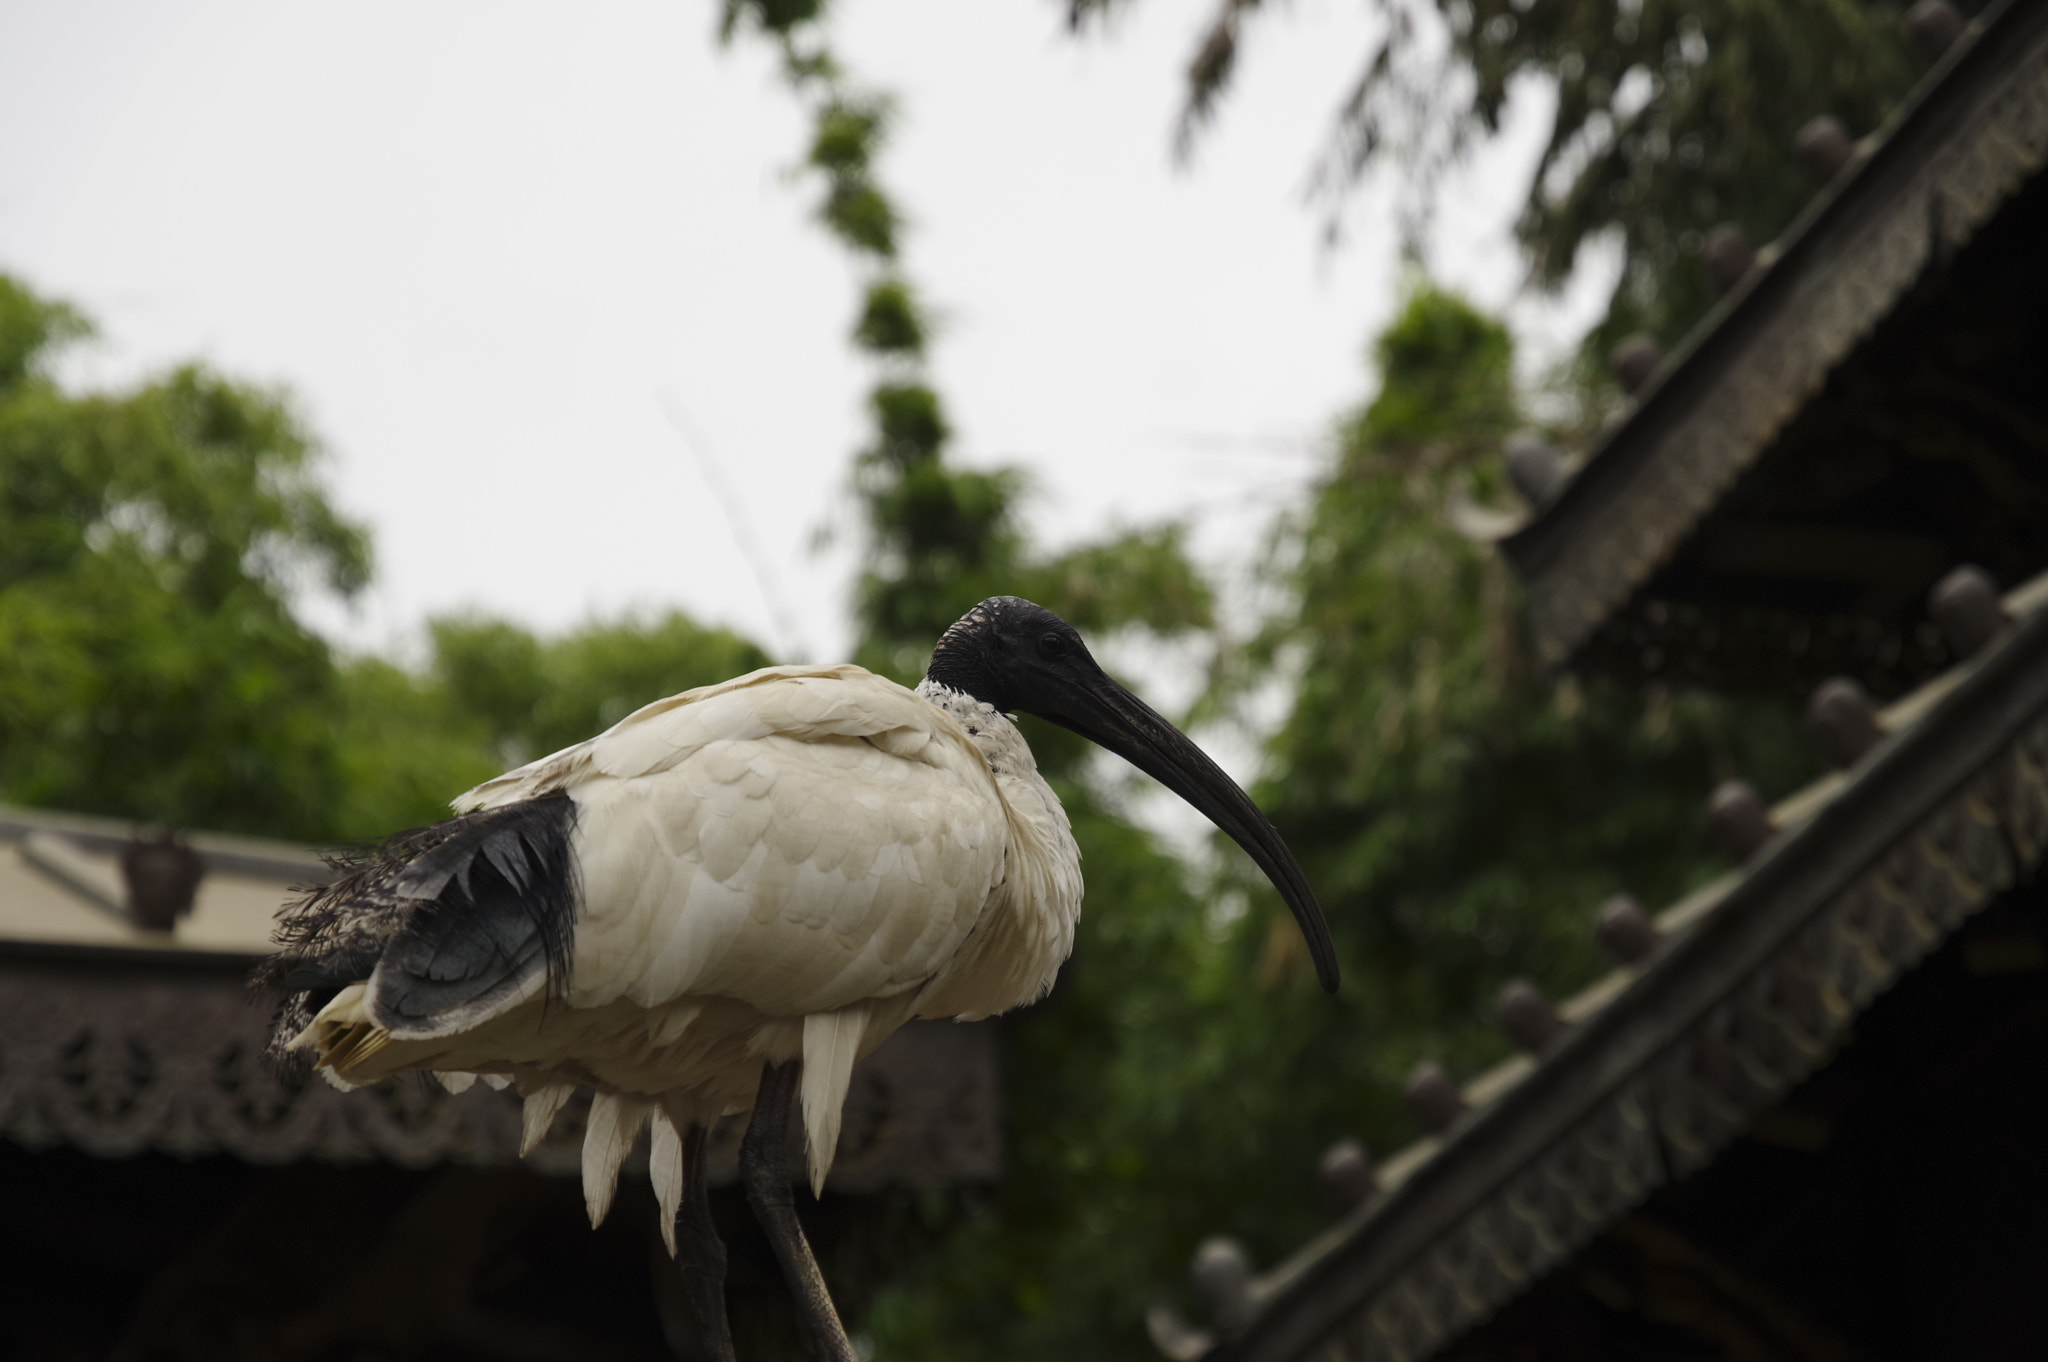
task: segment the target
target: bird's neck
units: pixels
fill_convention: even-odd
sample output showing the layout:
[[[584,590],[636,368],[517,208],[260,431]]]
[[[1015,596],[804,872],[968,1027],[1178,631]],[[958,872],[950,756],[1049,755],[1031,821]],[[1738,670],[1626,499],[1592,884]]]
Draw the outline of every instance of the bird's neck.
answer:
[[[961,725],[996,775],[1036,775],[1036,764],[1022,735],[1009,717],[994,706],[928,676],[915,688],[918,695],[946,713]]]

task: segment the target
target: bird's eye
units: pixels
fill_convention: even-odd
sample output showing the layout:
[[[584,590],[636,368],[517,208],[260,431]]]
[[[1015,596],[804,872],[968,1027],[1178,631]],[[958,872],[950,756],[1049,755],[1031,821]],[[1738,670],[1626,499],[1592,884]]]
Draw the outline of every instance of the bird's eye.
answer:
[[[1065,656],[1069,650],[1069,640],[1062,634],[1050,632],[1041,636],[1037,648],[1043,658],[1057,658]]]

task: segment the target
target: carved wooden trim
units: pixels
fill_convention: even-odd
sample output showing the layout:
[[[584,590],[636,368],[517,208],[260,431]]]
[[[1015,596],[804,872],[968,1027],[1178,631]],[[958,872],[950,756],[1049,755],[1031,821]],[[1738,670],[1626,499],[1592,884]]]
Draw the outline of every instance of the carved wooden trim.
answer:
[[[2048,851],[2048,613],[2035,614],[1986,655],[1932,711],[1877,752],[1810,822],[1779,840],[1713,910],[1667,946],[1621,996],[1582,1023],[1533,1074],[1469,1120],[1436,1156],[1318,1245],[1253,1286],[1261,1307],[1242,1332],[1207,1351],[1210,1362],[1315,1358],[1336,1362],[1419,1362],[1483,1321],[1659,1187],[1697,1170],[1835,1052],[1857,1014],[2000,893],[2039,870]]]
[[[0,1137],[34,1149],[66,1144],[102,1158],[125,1158],[150,1150],[185,1156],[227,1154],[254,1163],[385,1161],[412,1168],[445,1163],[491,1166],[516,1164],[521,1118],[516,1098],[479,1084],[456,1096],[421,1075],[345,1094],[312,1075],[288,1075],[266,1056],[268,1013],[249,997],[241,972],[96,961],[75,951],[64,960],[0,958]],[[994,1034],[987,1024],[918,1023],[904,1029],[855,1069],[830,1186],[843,1193],[993,1180],[1001,1170]],[[578,1172],[585,1102],[564,1109],[551,1135],[524,1163],[552,1175]],[[735,1119],[714,1132],[713,1179],[733,1178],[740,1123]]]
[[[1526,580],[1539,656],[1547,666],[1563,665],[1653,575],[1744,470],[1750,466],[1932,264],[1968,243],[2008,198],[2048,163],[2048,23],[2038,9],[2012,3],[1982,24],[1981,36],[1894,118],[1868,162],[1834,189],[1821,193],[1787,235],[1784,256],[1710,315],[1654,386],[1544,515],[1501,545]]]

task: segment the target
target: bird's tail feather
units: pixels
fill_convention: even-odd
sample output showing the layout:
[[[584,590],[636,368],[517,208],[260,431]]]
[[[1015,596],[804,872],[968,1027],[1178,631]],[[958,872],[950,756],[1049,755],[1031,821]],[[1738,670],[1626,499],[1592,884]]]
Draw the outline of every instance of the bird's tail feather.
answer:
[[[576,816],[574,800],[558,791],[501,807],[479,810],[331,856],[329,882],[302,887],[280,912],[275,938],[279,949],[258,969],[251,983],[278,1000],[272,1050],[286,1059],[290,1043],[340,992],[376,980],[368,1016],[407,1039],[433,1039],[471,1027],[533,994],[566,995],[579,892],[572,838]]]
[[[594,1095],[588,1118],[582,1155],[582,1173],[587,1207],[593,1229],[600,1225],[608,1212],[613,1199],[620,1167],[647,1119],[652,1103],[644,1099],[605,1093]]]
[[[697,1120],[693,1105],[686,1096],[671,1093],[662,1100],[653,1113],[650,1141],[650,1175],[661,1210],[661,1226],[664,1242],[672,1259],[677,1255],[676,1224],[685,1187],[683,1136]]]
[[[803,1056],[800,1091],[806,1134],[810,1180],[814,1195],[820,1195],[836,1151],[844,1103],[854,1062],[858,1058],[872,1012],[867,1003],[859,1003],[831,1012],[804,1017]]]
[[[525,1094],[522,1112],[522,1136],[519,1154],[523,1158],[531,1153],[545,1137],[555,1118],[575,1090],[575,1085],[568,1083],[550,1083]]]

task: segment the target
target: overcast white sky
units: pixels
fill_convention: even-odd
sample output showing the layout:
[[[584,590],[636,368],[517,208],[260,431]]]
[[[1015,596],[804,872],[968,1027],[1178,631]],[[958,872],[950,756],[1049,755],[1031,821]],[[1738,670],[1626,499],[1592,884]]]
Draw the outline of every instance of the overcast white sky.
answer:
[[[428,614],[475,606],[553,630],[594,612],[675,605],[813,661],[843,656],[851,546],[810,550],[818,526],[849,521],[844,487],[869,376],[846,344],[857,276],[808,216],[816,187],[790,178],[806,126],[761,43],[716,46],[712,0],[511,1],[0,0],[0,267],[94,315],[103,337],[68,370],[80,382],[116,383],[187,357],[289,389],[325,448],[336,501],[374,529],[378,579],[356,610],[322,625],[354,647],[400,646]],[[903,120],[881,171],[912,219],[906,262],[944,321],[933,365],[967,463],[1025,463],[1039,486],[1031,524],[1055,544],[1118,524],[1190,517],[1205,557],[1220,566],[1248,561],[1271,514],[1302,491],[1331,417],[1370,391],[1362,348],[1394,308],[1400,284],[1386,204],[1360,202],[1349,247],[1327,257],[1300,191],[1328,118],[1370,35],[1371,5],[1299,0],[1257,28],[1226,116],[1185,172],[1167,154],[1179,80],[1203,6],[1136,0],[1108,37],[1068,38],[1054,0],[841,0],[833,27],[851,69],[900,98]],[[1521,268],[1506,232],[1549,117],[1542,89],[1519,98],[1507,137],[1452,187],[1431,246],[1433,271],[1491,307],[1513,298]],[[1552,354],[1592,320],[1602,293],[1595,280],[1559,305],[1516,308],[1519,329]],[[704,457],[722,472],[788,603],[783,623],[735,550],[733,524],[706,480]]]

